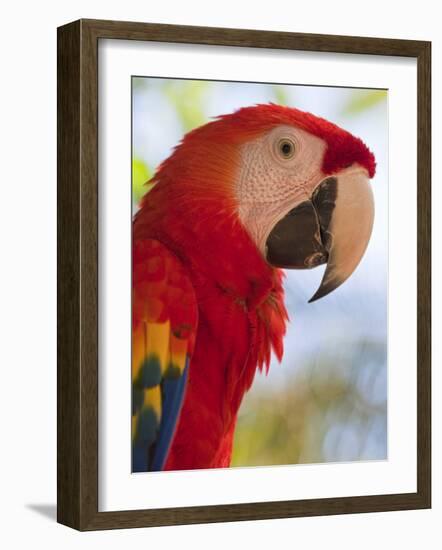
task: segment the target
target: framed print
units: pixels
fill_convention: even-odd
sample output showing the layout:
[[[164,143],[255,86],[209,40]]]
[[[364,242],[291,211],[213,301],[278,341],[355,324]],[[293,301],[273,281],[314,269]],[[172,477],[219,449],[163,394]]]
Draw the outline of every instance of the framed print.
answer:
[[[431,506],[430,331],[430,42],[87,20],[81,20],[58,28],[58,521],[80,530],[87,530],[427,508]]]

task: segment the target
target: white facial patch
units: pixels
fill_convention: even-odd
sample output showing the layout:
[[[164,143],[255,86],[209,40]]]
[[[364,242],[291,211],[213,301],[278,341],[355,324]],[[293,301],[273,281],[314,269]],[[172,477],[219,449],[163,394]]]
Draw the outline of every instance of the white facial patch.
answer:
[[[236,187],[240,219],[263,254],[265,254],[265,243],[270,232],[277,222],[301,202],[310,198],[314,189],[324,177],[321,168],[326,146],[325,142],[319,138],[292,126],[278,126],[262,136],[244,145],[241,154],[241,166]]]

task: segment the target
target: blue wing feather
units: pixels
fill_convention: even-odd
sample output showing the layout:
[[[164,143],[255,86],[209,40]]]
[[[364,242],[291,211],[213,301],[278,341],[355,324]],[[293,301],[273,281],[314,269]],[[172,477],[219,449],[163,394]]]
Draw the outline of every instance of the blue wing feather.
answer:
[[[187,357],[185,367],[181,376],[173,379],[165,379],[162,384],[163,406],[163,414],[156,442],[153,458],[149,469],[153,471],[163,470],[176,427],[183,402],[187,380],[189,359]]]
[[[132,289],[133,293],[132,308],[133,323],[132,328],[132,472],[156,471],[164,469],[179,419],[185,395],[190,361],[196,337],[198,318],[197,304],[193,286],[183,265],[163,244],[151,239],[134,241]]]

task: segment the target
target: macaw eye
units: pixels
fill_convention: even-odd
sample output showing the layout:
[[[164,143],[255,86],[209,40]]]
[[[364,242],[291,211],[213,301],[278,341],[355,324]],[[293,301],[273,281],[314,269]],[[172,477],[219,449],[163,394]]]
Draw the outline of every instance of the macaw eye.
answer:
[[[282,139],[278,141],[278,149],[280,156],[284,159],[288,159],[292,158],[295,152],[295,146],[294,142],[289,139],[285,138]]]

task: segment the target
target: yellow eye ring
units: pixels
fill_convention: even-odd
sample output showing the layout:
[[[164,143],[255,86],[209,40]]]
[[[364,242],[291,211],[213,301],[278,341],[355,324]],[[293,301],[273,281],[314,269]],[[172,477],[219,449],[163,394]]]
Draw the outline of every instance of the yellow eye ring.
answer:
[[[295,145],[293,141],[287,138],[283,138],[279,140],[278,145],[278,151],[281,157],[285,160],[291,159],[294,156],[295,152]]]

